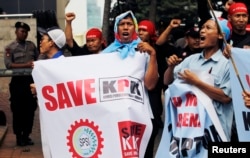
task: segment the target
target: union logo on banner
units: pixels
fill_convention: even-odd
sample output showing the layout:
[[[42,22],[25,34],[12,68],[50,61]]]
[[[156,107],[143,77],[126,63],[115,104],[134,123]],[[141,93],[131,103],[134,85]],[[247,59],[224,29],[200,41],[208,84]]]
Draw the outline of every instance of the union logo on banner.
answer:
[[[102,148],[103,148],[103,140],[104,140],[101,135],[102,133],[103,132],[99,131],[98,126],[94,125],[94,122],[89,122],[89,120],[88,119],[84,120],[82,119],[78,122],[79,121],[75,121],[75,124],[71,125],[71,129],[68,130],[69,134],[67,137],[68,141],[67,145],[69,146],[69,150],[72,154],[72,157],[76,158],[89,157],[97,158],[100,157]]]

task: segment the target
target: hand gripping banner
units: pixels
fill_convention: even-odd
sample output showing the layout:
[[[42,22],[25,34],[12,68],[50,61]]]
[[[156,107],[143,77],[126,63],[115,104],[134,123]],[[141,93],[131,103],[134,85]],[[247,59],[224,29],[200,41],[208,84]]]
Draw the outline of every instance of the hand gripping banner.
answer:
[[[208,142],[211,141],[216,142],[227,141],[227,139],[220,123],[217,115],[213,106],[211,99],[197,88],[193,86],[183,83],[181,80],[177,79],[169,86],[169,88],[165,93],[165,123],[162,138],[159,147],[157,151],[156,158],[187,157],[193,158],[194,157],[203,158],[207,158],[208,152]],[[213,84],[213,80],[209,74],[202,72],[197,72],[201,78],[209,83]]]
[[[53,59],[37,61],[32,72],[37,90],[37,95],[39,104],[43,151],[45,158],[82,158],[86,157],[93,158],[143,158],[145,151],[152,129],[150,108],[147,94],[145,90],[143,81],[147,59],[145,54],[138,53],[133,57],[129,57],[123,60],[114,52],[109,54],[104,54]]]

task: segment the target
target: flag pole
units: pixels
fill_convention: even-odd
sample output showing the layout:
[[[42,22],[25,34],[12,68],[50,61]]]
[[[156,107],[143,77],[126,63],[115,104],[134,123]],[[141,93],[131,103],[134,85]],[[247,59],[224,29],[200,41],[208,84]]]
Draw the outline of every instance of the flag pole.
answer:
[[[234,70],[236,74],[238,80],[243,91],[245,92],[245,89],[241,80],[239,74],[237,67],[232,56],[231,55],[231,50],[226,50],[229,51],[229,58],[231,59]],[[223,33],[220,26],[218,21],[215,15],[212,5],[210,0],[207,0],[211,11],[215,20],[216,23],[219,29],[220,34],[223,35]],[[223,41],[226,46],[227,44],[227,42],[224,35],[223,37]]]

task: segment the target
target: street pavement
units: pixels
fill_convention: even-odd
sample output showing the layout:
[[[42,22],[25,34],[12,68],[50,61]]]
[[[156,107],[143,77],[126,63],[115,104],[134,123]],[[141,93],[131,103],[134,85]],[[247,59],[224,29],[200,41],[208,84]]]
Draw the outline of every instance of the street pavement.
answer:
[[[36,112],[34,123],[33,131],[31,135],[31,137],[35,144],[32,146],[28,146],[22,147],[16,146],[16,139],[12,129],[12,114],[10,110],[9,101],[8,99],[9,97],[8,87],[9,79],[8,77],[1,77],[0,80],[0,110],[3,110],[6,116],[7,122],[7,131],[1,143],[0,150],[0,158],[43,158],[41,142],[40,135],[40,127],[38,115],[38,109]]]
[[[7,125],[8,129],[5,136],[0,145],[0,158],[43,158],[41,140],[40,130],[39,113],[38,115],[39,109],[37,109],[35,117],[33,130],[31,136],[30,136],[32,140],[36,143],[32,146],[28,146],[22,147],[16,146],[16,139],[12,129],[12,118],[10,109],[9,104],[9,99],[8,101],[9,96],[8,87],[10,77],[0,77],[0,110],[4,110],[7,120]],[[155,150],[156,152],[159,143],[162,131],[163,130],[161,130],[158,135],[155,142]]]

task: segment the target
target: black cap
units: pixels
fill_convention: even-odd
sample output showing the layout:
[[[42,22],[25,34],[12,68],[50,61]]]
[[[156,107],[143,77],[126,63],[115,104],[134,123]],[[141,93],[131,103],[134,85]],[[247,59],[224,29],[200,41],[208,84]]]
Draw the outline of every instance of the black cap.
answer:
[[[28,31],[30,31],[30,26],[27,24],[23,22],[16,22],[15,27],[16,28],[23,28],[27,30]]]
[[[195,38],[199,38],[200,36],[199,32],[199,28],[197,27],[193,27],[189,29],[185,34],[187,36],[189,36]]]

